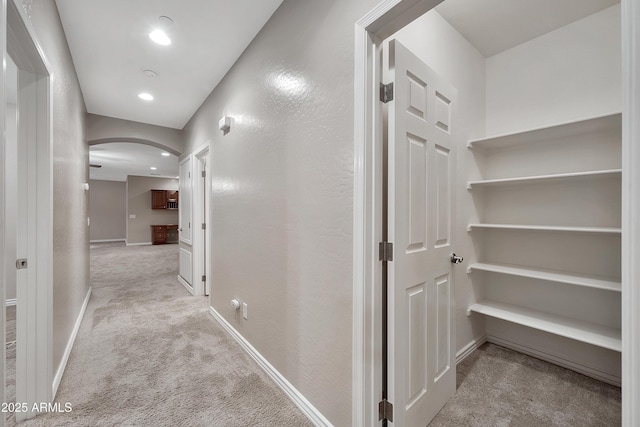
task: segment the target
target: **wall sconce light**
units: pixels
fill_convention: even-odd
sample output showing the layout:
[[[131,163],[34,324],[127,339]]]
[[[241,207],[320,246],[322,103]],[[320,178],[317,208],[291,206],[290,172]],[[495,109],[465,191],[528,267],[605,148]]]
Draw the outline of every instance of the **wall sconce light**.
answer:
[[[228,116],[225,116],[219,120],[219,128],[223,133],[223,135],[226,135],[230,130],[231,125],[232,121],[232,117]]]

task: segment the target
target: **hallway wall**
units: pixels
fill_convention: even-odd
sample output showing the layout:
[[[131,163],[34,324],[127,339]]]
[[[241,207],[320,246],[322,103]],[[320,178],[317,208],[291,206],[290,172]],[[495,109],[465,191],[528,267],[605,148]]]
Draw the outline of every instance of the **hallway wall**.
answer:
[[[54,74],[52,81],[53,129],[53,315],[53,372],[57,371],[89,287],[89,231],[87,223],[88,211],[88,194],[82,185],[88,181],[88,150],[85,121],[86,108],[54,0],[20,0],[33,26],[45,57]]]
[[[184,143],[181,130],[165,127],[87,113],[86,115],[87,127],[87,139],[90,145],[108,142],[138,142],[147,144],[168,151],[177,156],[183,153],[184,147]]]
[[[126,182],[117,181],[90,180],[90,206],[89,213],[91,221],[90,228],[90,241],[109,240],[125,240],[126,236]]]
[[[378,0],[286,0],[185,127],[186,154],[207,142],[211,141],[212,211],[212,285],[211,304],[236,329],[334,425],[351,425],[352,361],[353,165],[354,23],[378,4]],[[228,304],[233,297],[248,303],[248,321],[241,318]],[[230,133],[223,136],[215,125],[224,114],[234,117]]]
[[[151,244],[152,238],[151,225],[159,225],[178,224],[178,210],[151,209],[151,189],[164,190],[170,190],[174,191],[178,190],[179,183],[178,179],[172,178],[147,177],[131,175],[127,177],[126,186],[126,218],[127,224],[126,239],[127,245],[136,244]],[[133,214],[137,218],[129,218]],[[169,240],[173,239],[169,236]]]

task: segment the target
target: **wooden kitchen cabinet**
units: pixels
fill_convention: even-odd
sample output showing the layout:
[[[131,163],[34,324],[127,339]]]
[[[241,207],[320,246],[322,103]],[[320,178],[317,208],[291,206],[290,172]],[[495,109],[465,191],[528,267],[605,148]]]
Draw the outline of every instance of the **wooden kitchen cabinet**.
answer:
[[[152,209],[178,209],[178,191],[168,190],[151,190],[151,203]]]
[[[168,225],[151,225],[152,239],[152,244],[155,245],[160,244],[164,244],[168,243],[167,239],[167,235],[169,230],[178,230],[178,224],[170,224]]]

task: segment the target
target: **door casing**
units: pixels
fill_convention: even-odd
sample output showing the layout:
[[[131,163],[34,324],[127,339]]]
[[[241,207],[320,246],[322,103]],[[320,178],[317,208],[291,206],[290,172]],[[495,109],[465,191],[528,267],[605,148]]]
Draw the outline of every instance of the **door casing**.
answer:
[[[25,87],[19,91],[19,105],[20,122],[18,126],[19,144],[28,158],[26,175],[28,179],[26,186],[28,193],[19,197],[27,197],[28,212],[18,214],[26,216],[28,234],[25,254],[28,259],[28,275],[25,285],[17,289],[17,339],[16,400],[30,404],[53,401],[59,382],[53,379],[52,335],[53,331],[53,261],[52,232],[53,228],[52,105],[52,69],[45,56],[28,18],[18,0],[11,0],[2,4],[2,15],[6,14],[6,46],[3,55],[10,54],[23,76],[18,78]],[[35,412],[17,414],[18,420],[35,416]],[[3,171],[2,186],[6,180]],[[3,92],[2,105],[6,102]]]
[[[382,269],[378,258],[377,247],[382,238],[382,211],[381,207],[383,158],[382,146],[381,107],[378,97],[379,84],[382,80],[381,44],[383,40],[439,4],[443,0],[384,0],[355,24],[354,117],[354,154],[353,283],[352,426],[378,426],[378,403],[381,398],[381,281]],[[640,408],[634,403],[640,400],[640,326],[640,290],[634,284],[640,283],[640,265],[634,262],[640,255],[640,200],[640,123],[632,119],[640,116],[640,0],[622,0],[623,114],[623,133],[622,150],[623,162],[622,185],[623,212],[622,225],[622,334],[623,338],[622,367],[624,385],[622,399],[623,426],[640,425]]]
[[[195,173],[193,183],[193,203],[194,209],[193,214],[195,227],[193,227],[194,232],[193,237],[193,283],[194,295],[199,296],[210,294],[206,291],[210,286],[210,248],[210,238],[211,234],[210,227],[211,222],[205,216],[210,213],[209,204],[210,186],[207,184],[211,181],[209,176],[202,178],[205,162],[208,169],[210,164],[209,157],[209,144],[208,142],[195,151],[193,155],[195,160]],[[207,227],[203,233],[199,226],[203,223],[207,223]],[[202,281],[198,279],[203,275],[207,277],[203,287]],[[194,286],[197,281],[198,286]]]

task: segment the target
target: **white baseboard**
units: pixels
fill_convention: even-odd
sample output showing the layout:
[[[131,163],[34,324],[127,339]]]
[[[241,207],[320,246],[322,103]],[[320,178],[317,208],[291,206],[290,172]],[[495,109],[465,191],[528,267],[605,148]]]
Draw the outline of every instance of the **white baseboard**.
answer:
[[[180,283],[190,292],[190,294],[195,296],[195,292],[192,286],[185,280],[179,275],[178,274],[177,278]]]
[[[54,378],[52,386],[52,401],[55,399],[58,388],[64,372],[72,349],[81,324],[89,301],[92,293],[92,289],[90,286],[78,316],[64,352],[62,359]]]
[[[485,335],[481,337],[470,342],[456,354],[456,365],[460,364],[464,360],[477,349],[482,345],[487,342],[487,336]]]
[[[319,427],[332,426],[330,422],[272,365],[234,328],[212,307],[209,307],[209,312],[220,324],[244,349],[258,364],[266,373],[284,392],[309,419],[314,425]]]
[[[551,353],[538,350],[491,335],[487,335],[487,341],[506,348],[537,358],[571,370],[612,385],[621,387],[621,378],[591,367],[579,363]]]
[[[119,242],[126,242],[126,239],[122,238],[118,239],[104,239],[94,240],[90,240],[90,243],[100,243]]]
[[[146,242],[136,243],[132,243],[126,242],[126,246],[143,246],[152,245],[152,242]]]
[[[17,299],[15,298],[11,299],[7,299],[5,305],[6,306],[16,306],[17,302]]]

